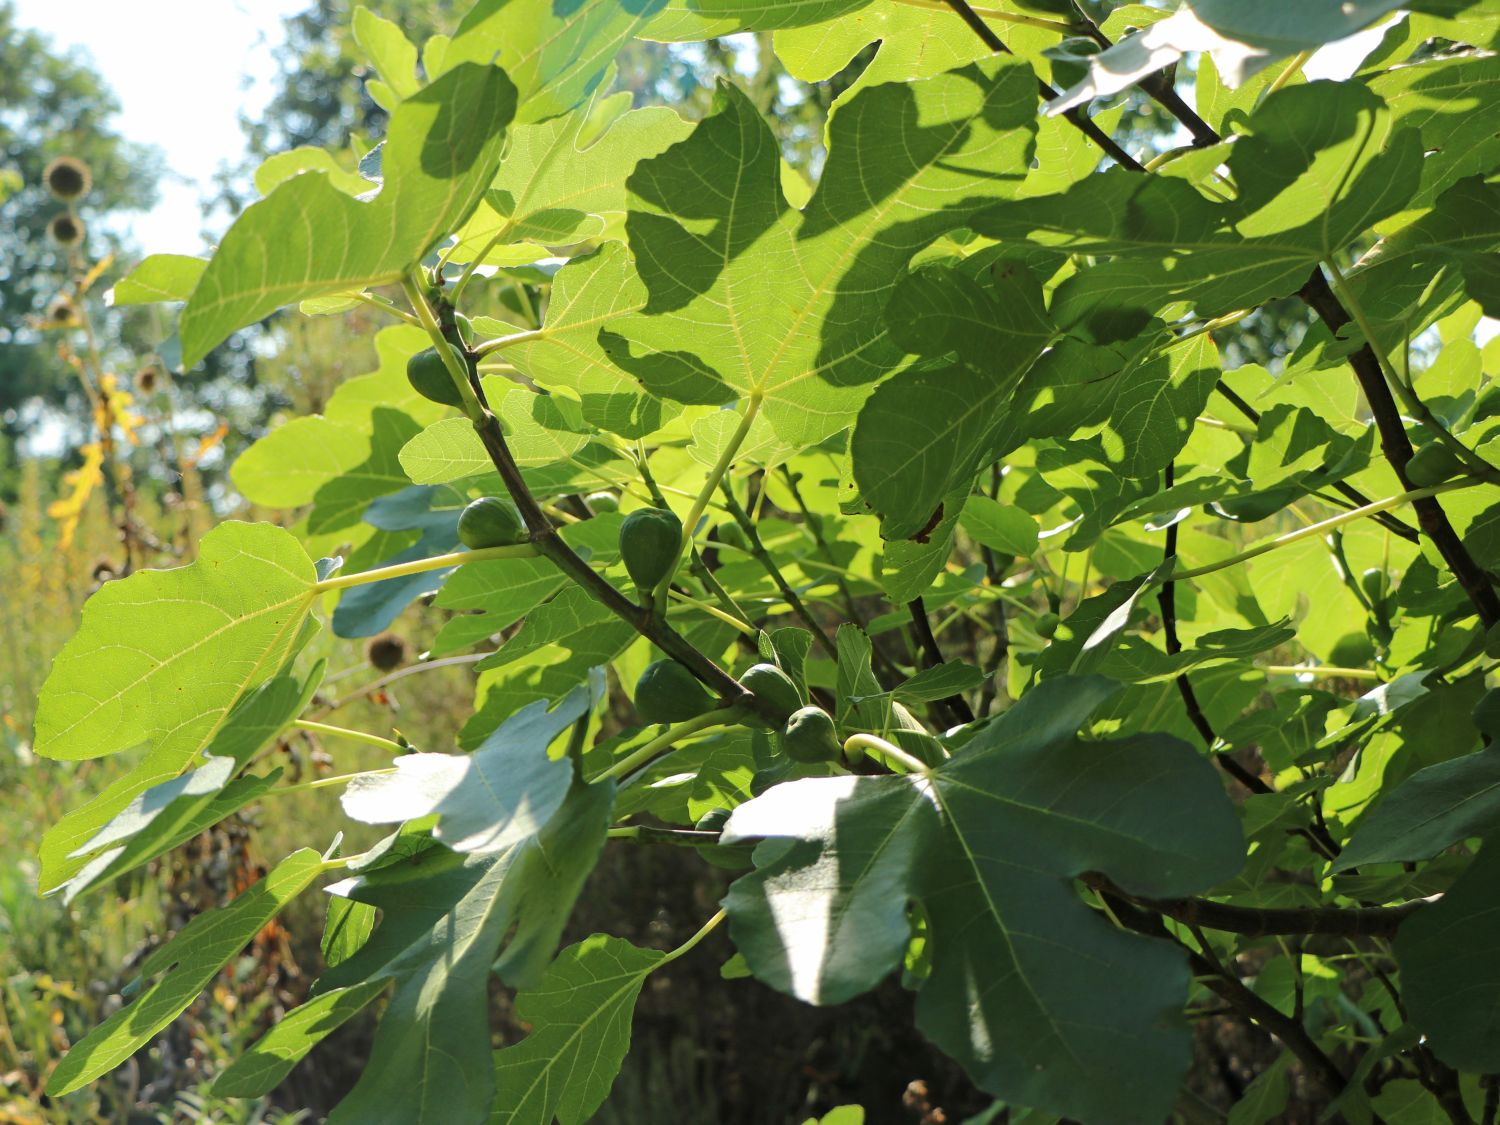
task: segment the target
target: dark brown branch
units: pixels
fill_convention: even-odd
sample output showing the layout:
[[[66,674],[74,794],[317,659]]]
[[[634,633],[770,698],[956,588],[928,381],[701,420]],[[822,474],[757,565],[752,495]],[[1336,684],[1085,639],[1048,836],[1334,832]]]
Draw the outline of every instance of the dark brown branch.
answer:
[[[935,635],[932,630],[923,599],[919,597],[908,603],[908,609],[912,619],[914,632],[919,645],[926,655],[930,667],[937,667],[946,663]],[[975,715],[962,695],[956,694],[939,700],[961,724],[973,723]]]
[[[482,417],[474,423],[475,429],[531,533],[531,539],[540,554],[549,560],[570,579],[586,589],[597,600],[651,641],[666,654],[684,665],[728,704],[751,698],[730,675],[647,609],[631,602],[610,583],[595,571],[563,541],[531,493],[507,446],[497,418],[486,409]]]
[[[1374,513],[1371,518],[1389,531],[1412,543],[1419,542],[1419,532],[1389,512]],[[1259,425],[1260,413],[1231,388],[1221,380],[1214,389],[1254,425]],[[1362,507],[1372,503],[1372,499],[1358,489],[1344,482],[1338,482],[1330,486],[1357,507]]]
[[[1175,603],[1176,582],[1167,579],[1160,587],[1158,597],[1167,654],[1176,656],[1182,649],[1177,627]],[[1189,719],[1206,744],[1211,748],[1218,739],[1198,700],[1187,674],[1183,672],[1176,677],[1175,682],[1184,702]],[[1170,563],[1176,558],[1178,542],[1178,525],[1175,521],[1167,528],[1163,562]],[[1255,792],[1271,792],[1270,787],[1257,778],[1247,774],[1245,778],[1235,777]],[[1168,490],[1174,486],[1175,464],[1169,460],[1163,470],[1163,489]],[[1226,755],[1216,755],[1222,762],[1232,762]]]
[[[671,658],[682,664],[719,696],[724,705],[742,705],[762,713],[762,705],[730,675],[647,608],[631,602],[581,558],[563,541],[531,493],[507,446],[497,418],[485,406],[481,418],[474,422],[475,430],[523,517],[539,554],[551,561],[564,575],[586,589],[599,602],[629,624]],[[765,709],[762,716],[773,722],[781,721],[774,709]]]
[[[1186,952],[1190,966],[1201,982],[1245,1018],[1282,1042],[1331,1096],[1336,1097],[1346,1087],[1348,1079],[1328,1055],[1316,1044],[1303,1026],[1248,989],[1233,973],[1219,962],[1207,945],[1201,954],[1179,941],[1168,932],[1159,917],[1109,893],[1104,893],[1103,897],[1111,912],[1126,927],[1139,933],[1171,941]]]
[[[1175,685],[1184,702],[1188,718],[1210,750],[1218,739],[1201,705],[1188,675],[1184,672],[1175,677]],[[1169,655],[1175,655],[1182,650],[1176,619],[1175,582],[1167,581],[1162,584],[1158,597],[1166,649]],[[1245,768],[1227,753],[1216,753],[1211,757],[1222,770],[1252,793],[1267,794],[1274,792],[1271,786]],[[1328,858],[1336,856],[1340,849],[1326,831],[1315,826],[1298,830],[1320,851]],[[1163,560],[1169,562],[1177,556],[1178,526],[1175,522],[1168,527]],[[1173,486],[1175,467],[1170,460],[1163,470],[1163,487],[1169,489]]]
[[[1500,623],[1500,600],[1483,570],[1473,560],[1435,497],[1428,497],[1412,502],[1422,531],[1432,542],[1475,607],[1486,628]],[[1405,470],[1414,453],[1397,405],[1370,343],[1366,342],[1348,358],[1372,414],[1384,454],[1405,491],[1415,488]],[[1352,319],[1333,291],[1319,266],[1297,294],[1321,319],[1334,338]]]
[[[1393,938],[1403,921],[1436,899],[1421,899],[1389,907],[1351,907],[1259,908],[1238,906],[1199,898],[1156,900],[1128,894],[1101,875],[1089,874],[1081,881],[1100,892],[1184,924],[1253,937],[1281,935],[1326,935],[1346,937]]]
[[[1418,1079],[1421,1085],[1431,1093],[1453,1125],[1475,1125],[1473,1117],[1469,1112],[1460,1087],[1458,1074],[1434,1055],[1428,1045],[1424,1043],[1413,1050],[1413,1056],[1418,1068]]]

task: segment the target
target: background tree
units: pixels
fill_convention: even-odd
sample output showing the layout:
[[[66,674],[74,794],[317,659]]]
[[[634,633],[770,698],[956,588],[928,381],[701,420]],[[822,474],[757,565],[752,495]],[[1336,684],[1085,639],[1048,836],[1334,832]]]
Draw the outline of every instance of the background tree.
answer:
[[[65,154],[84,160],[92,169],[94,186],[79,206],[86,232],[82,251],[94,261],[127,247],[108,222],[116,213],[151,207],[160,170],[159,153],[121,137],[111,121],[120,109],[115,96],[83,58],[56,50],[45,36],[18,27],[13,4],[0,0],[0,168],[19,174],[22,187],[0,203],[0,439],[8,449],[0,450],[0,465],[10,456],[8,450],[38,420],[38,410],[50,409],[55,417],[79,416],[82,402],[76,379],[57,358],[44,335],[31,325],[69,279],[68,253],[47,237],[47,224],[61,209],[42,184],[42,172],[53,157]],[[148,317],[115,318],[120,334],[105,342],[138,349],[146,342]],[[96,287],[99,293],[129,263],[123,262]],[[13,494],[14,480],[7,475],[0,489]]]

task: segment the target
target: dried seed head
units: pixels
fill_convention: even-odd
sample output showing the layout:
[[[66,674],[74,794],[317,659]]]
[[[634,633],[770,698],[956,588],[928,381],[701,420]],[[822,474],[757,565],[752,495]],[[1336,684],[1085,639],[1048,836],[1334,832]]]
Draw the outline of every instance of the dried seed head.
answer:
[[[366,645],[365,653],[367,661],[379,671],[386,672],[394,670],[407,662],[410,656],[410,646],[403,636],[391,631],[387,631],[370,638]]]
[[[59,294],[50,302],[46,314],[46,323],[48,327],[59,328],[70,327],[78,323],[77,307],[71,298],[64,294]]]
[[[44,171],[44,180],[48,189],[57,199],[71,202],[87,193],[91,186],[91,172],[89,166],[81,160],[68,156],[61,156],[49,163]]]
[[[77,216],[69,212],[63,212],[56,215],[50,220],[47,228],[49,237],[59,245],[67,247],[75,246],[82,242],[84,235],[84,225]]]
[[[161,385],[160,370],[155,364],[147,364],[139,369],[134,376],[134,382],[137,392],[143,397],[147,397],[155,393]]]

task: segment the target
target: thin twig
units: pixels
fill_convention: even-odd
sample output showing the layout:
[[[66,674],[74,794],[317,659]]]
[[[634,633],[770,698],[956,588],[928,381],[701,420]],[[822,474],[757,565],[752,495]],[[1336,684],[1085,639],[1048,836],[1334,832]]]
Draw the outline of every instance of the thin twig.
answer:
[[[1261,415],[1248,402],[1220,379],[1214,389],[1252,423],[1258,425]],[[1419,543],[1420,536],[1417,530],[1390,513],[1381,513],[1371,518],[1386,529],[1412,543]],[[1366,506],[1373,500],[1360,490],[1342,481],[1329,486],[1357,506]]]
[[[1106,134],[1080,109],[1072,109],[1062,115],[1107,154],[1123,166],[1138,171],[1144,171],[1144,166],[1122,148]],[[965,0],[944,0],[950,6],[992,51],[1007,54],[1014,54],[1009,48]],[[1059,92],[1039,77],[1037,84],[1039,95],[1046,101],[1056,100]]]
[[[761,540],[756,525],[735,497],[729,481],[725,480],[720,482],[720,490],[725,499],[726,508],[745,536],[752,555],[772,579],[786,602],[812,633],[818,643],[830,657],[837,659],[837,647],[793,588],[789,584]]]
[[[939,667],[946,663],[940,647],[931,627],[923,599],[919,596],[907,604],[917,642],[928,658],[928,667]],[[955,694],[937,701],[944,705],[961,724],[972,723],[976,717],[962,694]]]

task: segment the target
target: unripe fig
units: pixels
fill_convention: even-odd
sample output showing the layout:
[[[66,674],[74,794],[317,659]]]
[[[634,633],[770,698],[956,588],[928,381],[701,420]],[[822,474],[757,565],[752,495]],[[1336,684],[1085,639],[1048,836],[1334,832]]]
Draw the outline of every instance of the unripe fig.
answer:
[[[590,510],[597,514],[608,513],[617,511],[619,506],[619,499],[614,493],[606,491],[599,491],[586,495],[585,501]]]
[[[634,704],[639,715],[646,723],[674,723],[689,720],[711,709],[714,701],[695,677],[682,665],[670,658],[651,663],[643,672],[636,685]]]
[[[529,536],[519,513],[514,504],[500,497],[486,496],[475,500],[465,507],[459,518],[457,531],[460,542],[469,549],[476,550],[492,547],[514,545],[526,542]]]
[[[1387,575],[1383,569],[1373,567],[1365,570],[1362,574],[1360,580],[1361,589],[1374,607],[1378,607],[1385,597],[1387,592],[1386,583]]]
[[[814,705],[797,709],[788,721],[782,735],[782,744],[788,756],[797,762],[810,763],[838,760],[842,755],[842,747],[838,740],[834,722],[826,712]]]
[[[683,528],[680,519],[668,509],[646,508],[629,513],[622,522],[619,534],[620,553],[630,577],[642,591],[651,591],[671,572],[676,563],[683,539]]]
[[[742,528],[735,521],[717,525],[716,536],[721,543],[749,551],[749,541]]]
[[[412,356],[407,362],[407,377],[412,387],[425,398],[449,406],[461,406],[463,402],[461,394],[442,358],[435,348],[428,348]]]
[[[1458,456],[1445,446],[1434,442],[1418,449],[1406,465],[1406,475],[1414,486],[1425,487],[1439,484],[1459,474],[1464,468]]]
[[[1050,640],[1056,633],[1061,621],[1060,614],[1049,612],[1041,615],[1035,623],[1035,631],[1040,637]]]
[[[1344,635],[1333,645],[1328,657],[1330,662],[1336,666],[1357,668],[1365,666],[1375,657],[1374,644],[1365,633],[1355,633],[1351,632]]]
[[[780,715],[790,716],[803,706],[801,696],[792,680],[777,666],[767,663],[759,663],[747,670],[740,678],[740,685]]]

